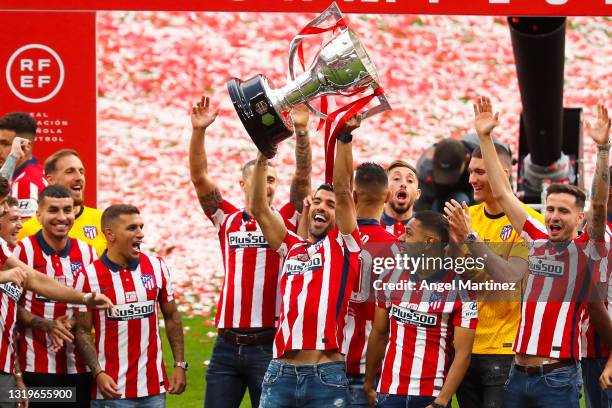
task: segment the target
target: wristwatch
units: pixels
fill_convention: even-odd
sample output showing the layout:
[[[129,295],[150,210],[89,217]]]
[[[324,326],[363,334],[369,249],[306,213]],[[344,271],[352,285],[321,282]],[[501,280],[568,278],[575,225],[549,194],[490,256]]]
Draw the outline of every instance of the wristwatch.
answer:
[[[466,244],[470,244],[475,242],[478,237],[477,233],[475,232],[470,232],[467,236],[466,240]]]
[[[348,143],[352,142],[353,136],[352,134],[344,132],[342,132],[337,136],[337,140],[338,140],[344,143]]]
[[[174,367],[179,367],[185,370],[186,371],[188,370],[188,366],[189,366],[188,362],[182,361],[180,362],[174,362]]]

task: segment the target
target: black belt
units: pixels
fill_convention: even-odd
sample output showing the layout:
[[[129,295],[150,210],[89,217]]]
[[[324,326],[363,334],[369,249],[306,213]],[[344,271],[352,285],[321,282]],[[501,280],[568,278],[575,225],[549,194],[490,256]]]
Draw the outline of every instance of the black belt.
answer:
[[[564,367],[574,366],[576,365],[576,361],[572,359],[566,359],[568,360],[563,360],[553,363],[540,366],[523,366],[515,364],[514,367],[517,371],[521,372],[529,376],[535,376],[544,375],[549,373],[556,369]]]
[[[275,333],[275,329],[266,329],[258,332],[246,333],[237,332],[232,330],[226,329],[218,329],[218,335],[221,337],[238,345],[260,345],[270,343],[274,340]]]

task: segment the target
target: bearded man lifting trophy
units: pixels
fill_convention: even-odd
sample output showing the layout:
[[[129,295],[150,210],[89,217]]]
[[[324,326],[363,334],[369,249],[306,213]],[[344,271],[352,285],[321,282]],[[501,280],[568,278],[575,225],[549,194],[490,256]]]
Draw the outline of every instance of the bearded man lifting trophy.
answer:
[[[391,108],[380,87],[377,73],[374,65],[354,31],[346,26],[343,16],[335,2],[329,8],[307,25],[291,42],[289,56],[289,74],[290,82],[281,88],[275,88],[269,79],[260,74],[244,81],[234,78],[226,84],[236,111],[248,133],[259,150],[269,159],[275,156],[277,144],[294,134],[293,124],[289,112],[295,105],[304,104],[315,114],[324,120],[330,119],[327,114],[313,107],[309,102],[321,96],[336,94],[341,95],[352,95],[372,89],[372,95],[362,102],[363,107],[374,97],[378,98],[380,104],[362,113],[364,118]],[[303,65],[301,46],[302,41],[306,35],[320,34],[327,31],[333,32],[332,38],[319,51],[314,61],[304,73],[296,77],[294,73],[294,60],[297,52]],[[318,25],[333,19],[336,23],[330,27],[322,28]]]

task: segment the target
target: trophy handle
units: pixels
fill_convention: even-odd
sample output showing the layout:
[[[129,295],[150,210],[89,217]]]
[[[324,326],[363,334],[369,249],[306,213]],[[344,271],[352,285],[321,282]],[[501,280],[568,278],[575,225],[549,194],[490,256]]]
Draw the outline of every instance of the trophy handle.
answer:
[[[332,2],[330,6],[318,16],[306,25],[306,27],[315,27],[332,17],[336,20],[337,24],[343,17],[343,15],[336,3],[337,2]],[[299,48],[302,42],[304,37],[300,35],[296,35],[292,40],[290,44],[289,57],[289,65],[288,63],[290,81],[295,81],[294,65],[295,55]],[[326,119],[328,115],[326,115],[315,108],[306,100],[304,103],[310,111],[322,119]]]
[[[317,17],[306,25],[306,27],[314,27],[319,28],[318,25],[326,21],[331,17],[335,19],[337,24],[344,16],[334,1],[330,6]],[[304,37],[305,36],[299,34],[293,38],[290,44],[288,70],[289,81],[293,82],[296,79],[294,69],[295,56],[299,49]],[[384,94],[382,94],[377,96],[380,105],[375,106],[363,113],[363,119],[376,114],[391,109],[390,105]],[[304,101],[304,103],[310,111],[323,120],[327,120],[327,115],[312,106],[308,101]],[[349,28],[345,26],[341,30],[346,30]],[[377,85],[371,88],[375,89],[379,86]],[[322,93],[321,97],[327,93]],[[314,60],[316,61],[317,54]]]

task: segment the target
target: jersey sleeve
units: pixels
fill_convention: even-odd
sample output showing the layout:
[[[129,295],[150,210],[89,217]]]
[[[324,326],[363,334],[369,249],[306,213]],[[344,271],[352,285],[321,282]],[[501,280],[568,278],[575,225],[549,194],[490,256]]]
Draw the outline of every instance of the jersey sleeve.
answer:
[[[299,243],[305,242],[305,240],[300,237],[295,233],[291,231],[288,231],[284,238],[282,243],[276,251],[283,260],[286,257],[290,249],[295,245]]]
[[[207,214],[206,215],[213,223],[218,232],[220,230],[228,216],[233,213],[234,213],[240,210],[232,204],[228,200],[223,199],[220,204],[216,212],[211,215]]]
[[[18,200],[18,207],[21,213],[21,219],[27,219],[35,215],[38,205],[37,201],[38,197],[37,196],[38,186],[33,183],[29,179],[24,177],[25,178],[19,179],[14,181],[11,187],[11,195]]]
[[[10,256],[13,256],[13,253],[9,247],[6,241],[0,238],[0,264],[3,265]]]
[[[351,233],[346,235],[341,233],[336,229],[334,230],[337,234],[337,239],[338,244],[342,246],[342,248],[347,250],[352,253],[357,253],[361,251],[362,247],[361,235],[358,228],[355,228]]]
[[[162,278],[161,289],[158,296],[158,301],[163,302],[170,302],[174,300],[174,295],[173,297],[174,291],[173,286],[170,279],[170,274],[168,266],[162,258],[158,258],[160,263],[161,269],[161,276]]]
[[[521,237],[527,242],[533,242],[539,240],[544,240],[548,239],[548,234],[545,225],[540,221],[534,217],[529,213],[528,216],[524,223],[523,228],[521,233]]]
[[[285,225],[288,230],[295,233],[297,230],[298,222],[300,214],[299,213],[291,202],[287,202],[279,211]]]
[[[478,320],[478,306],[477,302],[473,301],[466,302],[458,302],[458,307],[456,307],[453,313],[452,319],[455,326],[471,329],[476,329],[477,324]]]

